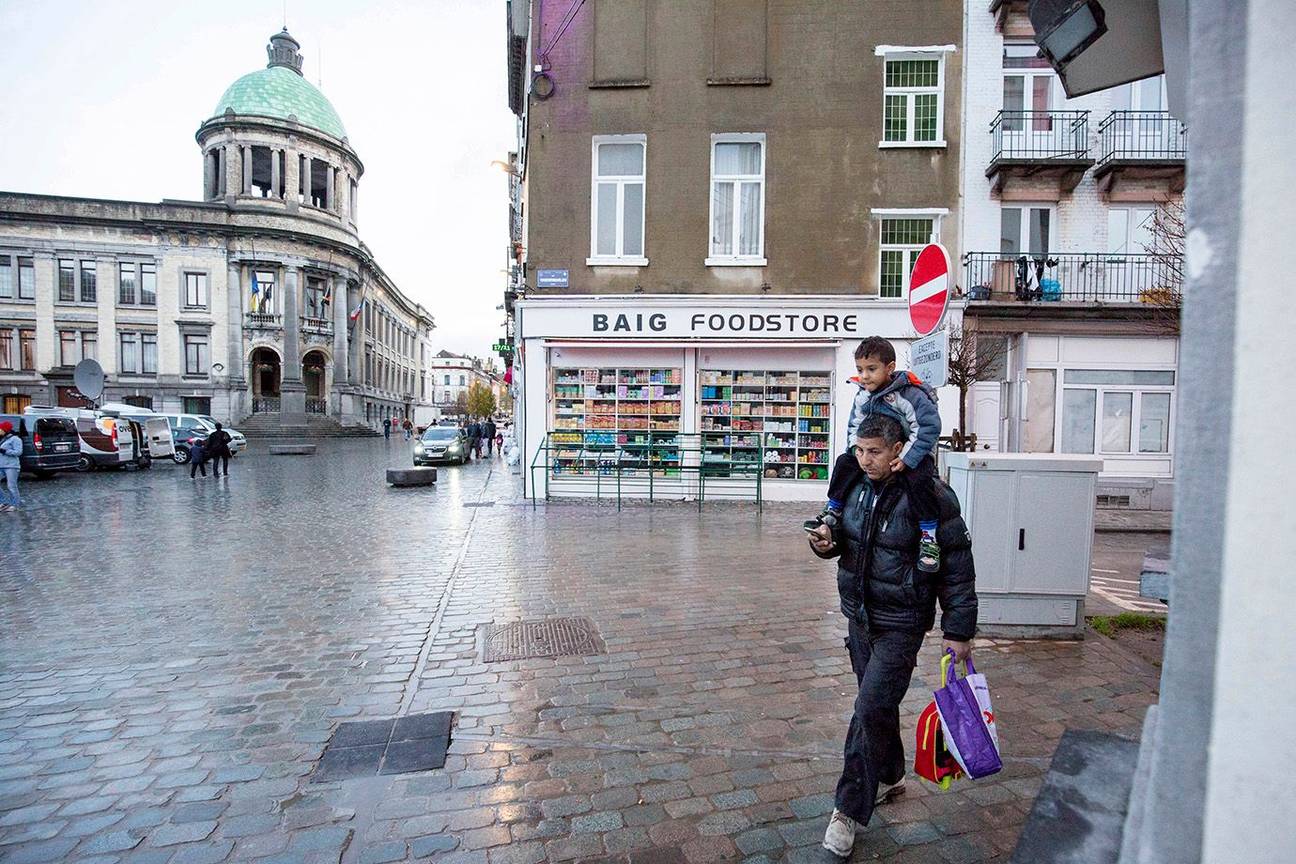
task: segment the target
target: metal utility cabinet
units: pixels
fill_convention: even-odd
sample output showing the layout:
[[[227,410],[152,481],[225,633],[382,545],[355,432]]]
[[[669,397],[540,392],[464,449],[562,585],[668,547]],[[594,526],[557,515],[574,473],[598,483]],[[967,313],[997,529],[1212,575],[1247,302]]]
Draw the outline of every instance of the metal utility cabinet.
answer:
[[[1096,481],[1103,461],[1089,456],[1009,453],[945,453],[950,485],[957,495],[972,536],[979,603],[979,628],[985,633],[1005,635],[1074,635],[1083,632],[1085,597],[1089,589]]]

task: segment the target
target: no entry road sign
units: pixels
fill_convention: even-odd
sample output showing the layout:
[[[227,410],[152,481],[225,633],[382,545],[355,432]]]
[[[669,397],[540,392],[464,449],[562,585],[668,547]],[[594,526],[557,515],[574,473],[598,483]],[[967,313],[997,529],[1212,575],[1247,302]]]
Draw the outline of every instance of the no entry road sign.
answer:
[[[951,267],[948,253],[943,246],[932,242],[923,248],[915,261],[911,275],[908,299],[911,322],[919,336],[925,336],[933,332],[940,324],[944,316],[949,299]]]

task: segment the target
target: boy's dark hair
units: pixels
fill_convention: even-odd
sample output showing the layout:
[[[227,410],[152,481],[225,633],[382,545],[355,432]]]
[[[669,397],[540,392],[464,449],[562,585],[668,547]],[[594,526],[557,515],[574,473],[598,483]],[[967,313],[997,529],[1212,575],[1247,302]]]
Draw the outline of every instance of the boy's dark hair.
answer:
[[[875,358],[884,363],[892,363],[896,361],[896,353],[890,341],[880,336],[870,336],[861,341],[855,351],[854,355],[855,359]]]

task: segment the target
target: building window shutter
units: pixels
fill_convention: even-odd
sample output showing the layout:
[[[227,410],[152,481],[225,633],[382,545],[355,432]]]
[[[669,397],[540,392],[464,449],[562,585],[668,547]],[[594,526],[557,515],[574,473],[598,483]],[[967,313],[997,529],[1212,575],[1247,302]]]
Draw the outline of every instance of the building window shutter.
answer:
[[[767,52],[767,0],[713,0],[713,46],[712,73],[709,84],[768,83]]]
[[[594,0],[593,84],[647,84],[647,0]]]

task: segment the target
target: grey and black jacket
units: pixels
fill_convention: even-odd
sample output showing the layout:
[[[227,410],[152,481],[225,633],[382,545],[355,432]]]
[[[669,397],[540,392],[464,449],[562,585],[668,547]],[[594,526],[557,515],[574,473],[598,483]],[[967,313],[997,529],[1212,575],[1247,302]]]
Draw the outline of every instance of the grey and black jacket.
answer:
[[[839,557],[837,577],[842,614],[872,629],[926,632],[934,626],[937,599],[942,609],[941,628],[946,638],[963,642],[975,636],[978,608],[970,535],[961,517],[957,497],[946,484],[936,481],[936,497],[941,509],[937,539],[942,550],[940,572],[928,575],[916,569],[920,531],[903,484],[892,480],[876,488],[865,476],[847,492],[841,523],[835,534],[836,544],[830,551],[816,554],[827,559]]]
[[[870,393],[854,376],[850,379],[859,387],[848,420],[848,446],[853,445],[860,423],[869,415],[884,415],[898,421],[906,432],[907,440],[899,455],[909,469],[916,469],[925,457],[930,456],[935,460],[935,451],[941,431],[941,418],[935,402],[935,392],[910,371],[898,370],[893,373],[890,383],[876,393]]]

